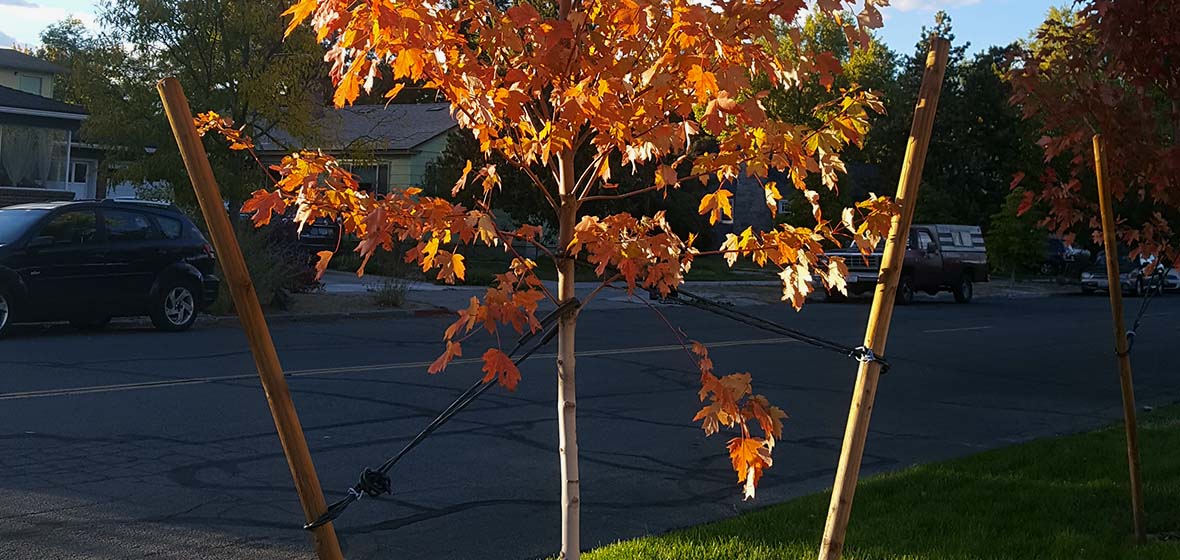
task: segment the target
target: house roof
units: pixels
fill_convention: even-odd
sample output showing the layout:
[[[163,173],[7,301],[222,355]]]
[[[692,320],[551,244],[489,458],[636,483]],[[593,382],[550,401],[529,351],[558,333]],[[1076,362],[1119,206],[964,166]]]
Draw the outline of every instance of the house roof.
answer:
[[[0,48],[0,68],[8,68],[27,71],[54,74],[64,73],[64,69],[56,65],[36,57],[27,54],[12,48]]]
[[[0,112],[38,112],[64,114],[65,118],[82,118],[88,114],[85,108],[53,99],[2,86],[0,86]]]
[[[448,103],[426,103],[418,104],[358,105],[327,111],[316,124],[319,137],[310,141],[306,147],[316,147],[329,151],[344,151],[357,148],[375,151],[411,151],[427,141],[455,128],[457,124],[450,114]],[[299,148],[304,144],[283,130],[276,129],[270,133],[278,142],[268,138],[258,139],[259,151],[286,151],[283,145],[292,148]]]

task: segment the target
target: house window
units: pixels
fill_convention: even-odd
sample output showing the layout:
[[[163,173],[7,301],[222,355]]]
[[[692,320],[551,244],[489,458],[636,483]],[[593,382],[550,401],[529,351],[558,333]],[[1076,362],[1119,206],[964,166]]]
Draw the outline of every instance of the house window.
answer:
[[[75,183],[88,183],[89,167],[89,163],[85,162],[73,162],[72,167],[72,175],[71,181]]]
[[[384,164],[365,164],[353,163],[348,166],[350,171],[358,181],[360,190],[377,194],[386,194],[390,191],[389,174],[388,166]]]
[[[39,76],[23,75],[19,75],[19,89],[23,91],[37,95],[42,95],[43,78]]]

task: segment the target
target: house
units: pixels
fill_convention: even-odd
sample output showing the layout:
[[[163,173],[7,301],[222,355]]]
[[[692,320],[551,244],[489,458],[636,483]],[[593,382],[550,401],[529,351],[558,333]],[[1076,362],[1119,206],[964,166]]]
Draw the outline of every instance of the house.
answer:
[[[458,127],[451,115],[449,103],[423,103],[419,104],[355,105],[339,109],[328,109],[316,122],[316,137],[306,142],[299,141],[285,131],[276,129],[256,140],[256,150],[263,161],[273,162],[299,148],[318,148],[334,156],[356,176],[362,188],[380,193],[387,193],[392,189],[422,185],[427,165],[439,156],[446,147],[449,133]]]
[[[23,202],[95,197],[99,151],[77,142],[77,132],[88,114],[84,108],[53,99],[53,77],[64,71],[57,66],[13,49],[0,49],[0,206]]]

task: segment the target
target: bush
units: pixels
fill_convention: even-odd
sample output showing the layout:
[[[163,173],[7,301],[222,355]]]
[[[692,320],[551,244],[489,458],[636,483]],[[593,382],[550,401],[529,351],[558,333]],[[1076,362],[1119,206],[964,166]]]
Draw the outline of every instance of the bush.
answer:
[[[409,285],[409,281],[403,278],[393,277],[385,277],[380,284],[369,288],[369,290],[373,295],[374,304],[380,307],[402,307],[405,303]]]
[[[262,305],[286,310],[291,304],[290,294],[317,290],[320,284],[315,279],[313,257],[295,241],[279,235],[267,228],[257,229],[249,222],[235,224],[235,233],[255,290]],[[234,313],[232,298],[228,290],[228,282],[223,281],[220,287],[218,299],[210,309],[210,313],[223,315]],[[219,266],[218,275],[224,279],[224,275]]]

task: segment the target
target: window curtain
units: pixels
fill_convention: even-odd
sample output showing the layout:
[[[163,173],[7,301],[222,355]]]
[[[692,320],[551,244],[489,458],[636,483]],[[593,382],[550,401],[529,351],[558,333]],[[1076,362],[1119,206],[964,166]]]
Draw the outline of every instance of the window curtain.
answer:
[[[57,177],[50,177],[54,166],[63,167],[67,149],[67,131],[47,128],[5,125],[0,127],[0,165],[3,169],[7,186],[28,187],[44,187],[47,181]]]

